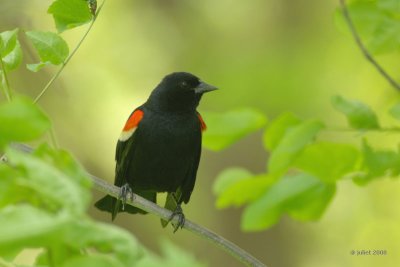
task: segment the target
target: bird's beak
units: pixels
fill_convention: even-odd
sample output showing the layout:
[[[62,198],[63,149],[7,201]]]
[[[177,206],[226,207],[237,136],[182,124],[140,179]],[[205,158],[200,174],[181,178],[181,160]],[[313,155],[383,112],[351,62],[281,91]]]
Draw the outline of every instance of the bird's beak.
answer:
[[[218,89],[218,88],[212,85],[208,84],[204,82],[200,82],[200,83],[194,90],[196,94],[199,94],[208,92],[213,91]]]

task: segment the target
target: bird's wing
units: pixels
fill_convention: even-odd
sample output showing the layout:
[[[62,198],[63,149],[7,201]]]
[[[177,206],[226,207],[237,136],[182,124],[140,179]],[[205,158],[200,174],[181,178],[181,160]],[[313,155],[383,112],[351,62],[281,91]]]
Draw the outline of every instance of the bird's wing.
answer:
[[[135,148],[135,132],[139,124],[143,117],[144,113],[140,108],[138,108],[132,112],[125,125],[118,140],[115,157],[116,163],[115,175],[115,179],[114,184],[117,186],[122,186],[127,182],[126,178],[128,167],[130,160],[128,159],[133,156]]]
[[[195,157],[194,155],[193,163],[189,171],[189,173],[184,184],[183,184],[181,189],[182,193],[181,196],[178,201],[179,204],[183,202],[185,203],[185,204],[189,202],[192,191],[193,191],[196,179],[197,171],[199,165],[201,153],[201,142],[200,142],[195,152]]]
[[[189,173],[185,182],[182,186],[181,190],[182,194],[179,200],[178,201],[179,204],[183,202],[186,204],[189,200],[195,184],[197,172],[199,165],[201,154],[201,147],[202,143],[200,138],[200,141],[195,149],[194,154],[193,162],[191,168],[189,169]],[[205,123],[200,114],[201,113],[197,113],[198,119],[199,117],[200,128],[203,133],[205,131],[207,127]]]
[[[117,143],[115,159],[116,160],[115,177],[114,184],[119,187],[124,186],[127,182],[127,174],[130,162],[133,157],[135,149],[135,132],[139,124],[143,117],[144,113],[139,107],[132,112],[127,121],[122,131]],[[136,213],[138,212],[143,213],[143,211],[134,207],[129,206],[121,207],[121,202],[114,198],[112,198],[111,203],[112,209],[111,211],[113,220],[116,216],[119,211],[126,211],[132,213]]]

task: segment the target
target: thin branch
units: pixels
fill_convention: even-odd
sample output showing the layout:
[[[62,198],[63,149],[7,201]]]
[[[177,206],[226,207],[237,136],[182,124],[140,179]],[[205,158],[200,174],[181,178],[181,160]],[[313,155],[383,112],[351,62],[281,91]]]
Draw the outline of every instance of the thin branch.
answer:
[[[46,85],[36,98],[35,97],[34,103],[37,103],[40,99],[47,91],[53,83],[59,76],[64,69],[67,64],[77,51],[80,47],[83,42],[84,41],[91,30],[102,8],[106,1],[107,0],[104,0],[101,5],[100,5],[96,14],[93,18],[88,28],[77,45],[67,58],[63,63],[59,70],[58,70]]]
[[[0,66],[2,70],[4,82],[2,80],[2,87],[7,100],[8,101],[10,102],[12,100],[12,96],[9,83],[7,74],[6,70],[5,65],[2,59],[2,55],[0,53]]]
[[[354,39],[363,54],[366,58],[378,71],[394,88],[400,91],[400,84],[397,83],[379,64],[372,56],[368,51],[365,46],[362,42],[360,36],[359,36],[352,20],[351,19],[350,14],[347,8],[345,0],[340,0],[340,3],[345,20],[346,21]]]
[[[197,224],[186,219],[183,228],[197,235],[202,238],[207,240],[227,252],[247,266],[262,267],[267,267],[263,263],[233,243],[204,227]],[[172,213],[170,210],[165,209],[146,199],[133,193],[133,199],[128,198],[126,204],[139,208],[147,212],[155,215],[163,219],[167,220],[171,217]],[[110,184],[104,180],[90,174],[88,174],[92,180],[94,189],[117,198],[118,198],[120,191],[119,187]],[[12,147],[18,150],[28,153],[32,152],[32,148],[26,145],[18,143],[13,143]],[[171,221],[174,224],[178,223],[178,219],[176,215]]]
[[[223,249],[229,253],[240,261],[248,266],[265,266],[265,265],[248,253],[236,245],[213,232],[197,224],[186,219],[183,228],[201,237],[206,239],[211,242]],[[159,206],[154,203],[147,200],[138,195],[134,194],[133,200],[129,199],[127,200],[127,204],[134,206],[153,214],[163,219],[167,220],[172,216],[172,212]],[[118,187],[114,186],[99,178],[95,176],[89,174],[92,179],[94,183],[94,188],[111,196],[118,197],[120,191]],[[178,223],[178,218],[174,217],[172,220],[173,223]]]

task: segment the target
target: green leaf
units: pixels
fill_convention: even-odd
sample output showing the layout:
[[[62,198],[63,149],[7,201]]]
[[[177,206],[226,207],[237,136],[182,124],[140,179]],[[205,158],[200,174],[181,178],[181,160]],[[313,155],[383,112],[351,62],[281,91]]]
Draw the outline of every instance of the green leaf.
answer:
[[[47,117],[30,99],[21,97],[15,97],[12,102],[6,103],[0,105],[0,146],[12,141],[28,141],[33,140],[43,135],[50,127],[51,123]]]
[[[195,267],[203,267],[208,266],[200,262],[192,255],[189,253],[176,246],[171,242],[164,240],[161,244],[161,252],[163,257],[158,256],[151,253],[147,251],[144,257],[137,263],[136,267],[152,267],[156,266],[171,267],[188,267],[186,266]]]
[[[221,194],[229,187],[233,184],[239,181],[247,179],[253,176],[254,176],[251,172],[243,168],[235,167],[230,168],[226,169],[218,175],[214,183],[213,187],[213,191],[215,195],[219,195]]]
[[[12,204],[23,202],[29,202],[33,203],[37,202],[36,197],[32,191],[28,188],[24,186],[24,182],[21,174],[19,170],[8,165],[4,164],[0,164],[0,208]]]
[[[64,237],[66,232],[63,228],[63,231],[58,235],[58,240],[48,245],[45,250],[44,250],[36,257],[35,262],[35,266],[50,266],[55,264],[60,265],[66,261],[78,255],[82,254],[81,251],[72,249],[65,244]],[[67,229],[70,227],[68,223],[65,228]]]
[[[19,173],[14,169],[8,165],[4,164],[0,164],[0,208],[2,203],[5,200],[4,197],[6,195],[13,183],[13,178],[15,180]]]
[[[315,221],[319,219],[323,214],[327,207],[329,203],[332,199],[336,191],[336,184],[332,184],[316,183],[300,194],[299,194],[294,198],[288,201],[285,205],[285,209],[290,217],[296,220],[301,221]]]
[[[398,37],[400,33],[400,23],[399,19],[400,11],[398,0],[380,0],[376,1],[354,1],[347,6],[352,20],[357,31],[366,45],[368,52],[375,54],[379,54],[392,52],[400,49],[400,38]],[[343,17],[343,15],[340,9],[338,9],[335,16],[338,27],[343,31],[349,32],[349,28]]]
[[[37,72],[44,67],[49,65],[52,63],[48,62],[39,62],[41,63],[36,63],[28,64],[26,65],[28,70],[32,71],[33,72]]]
[[[324,126],[320,121],[314,120],[308,120],[298,125],[293,127],[290,131],[287,131],[275,149],[270,155],[268,163],[268,171],[272,174],[277,174],[279,175],[285,171],[295,159],[304,148],[307,145],[312,142],[316,135]]]
[[[269,126],[266,130],[263,136],[263,139],[264,147],[269,150],[274,150],[280,142],[283,137],[287,131],[288,131],[295,126],[301,123],[301,120],[292,113],[287,112],[289,113],[284,113],[279,116],[278,118],[271,122]]]
[[[14,251],[10,250],[6,252],[3,252],[2,257],[0,258],[0,266],[2,266],[3,267],[1,264],[5,261],[2,262],[1,260],[4,260],[8,262],[13,262],[15,259],[21,252],[20,250],[16,250]],[[6,264],[4,267],[10,267]],[[13,267],[12,265],[10,266]],[[18,266],[21,267],[23,266]]]
[[[137,261],[141,254],[141,250],[136,241],[127,231],[120,229],[114,226],[91,222],[85,218],[78,218],[74,216],[70,216],[61,210],[55,215],[46,212],[37,208],[26,205],[19,205],[17,206],[9,206],[0,210],[0,234],[2,238],[0,240],[0,254],[3,255],[11,253],[16,250],[21,250],[28,247],[40,247],[51,248],[53,253],[57,254],[57,262],[60,263],[66,259],[64,256],[69,254],[65,251],[75,251],[75,254],[80,251],[94,248],[99,252],[103,252],[108,255],[86,255],[88,262],[94,258],[98,260],[102,259],[113,266],[133,266]],[[71,259],[64,263],[68,266],[76,261]],[[43,258],[39,261],[44,264]]]
[[[7,31],[0,33],[0,55],[4,64],[6,69],[9,71],[16,69],[20,64],[22,61],[22,52],[19,41],[18,41],[17,37],[18,33],[18,29],[16,29],[11,31]]]
[[[22,169],[29,180],[24,183],[25,186],[29,186],[42,196],[43,199],[50,200],[54,205],[58,201],[60,205],[75,211],[77,210],[81,212],[89,205],[90,200],[90,196],[89,192],[91,184],[91,180],[87,176],[85,172],[81,167],[67,152],[50,149],[47,145],[43,145],[30,155],[15,151],[11,149],[7,151],[7,155],[10,161]],[[45,182],[45,179],[49,179],[49,182]]]
[[[37,71],[42,67],[48,64],[59,65],[63,63],[67,58],[69,53],[69,49],[67,44],[58,34],[50,32],[30,31],[25,33],[32,42],[40,57],[41,62],[37,64],[32,64],[28,65],[28,69],[35,71]]]
[[[93,17],[90,11],[87,1],[83,0],[55,0],[48,9],[48,13],[52,14],[57,28],[58,32],[62,32],[69,29],[85,24],[91,21]]]
[[[81,184],[77,184],[71,176],[69,176],[65,169],[59,169],[52,164],[50,164],[35,155],[27,154],[10,148],[6,150],[6,154],[9,161],[14,166],[24,172],[24,186],[30,188],[39,196],[42,203],[48,210],[55,211],[62,209],[64,209],[73,214],[83,214],[90,201],[90,195],[87,188],[83,188]]]
[[[208,126],[203,135],[203,145],[210,150],[218,151],[224,149],[248,134],[253,132],[261,128],[266,124],[267,120],[265,116],[262,113],[252,109],[247,108],[243,108],[224,113],[204,112],[202,114]]]
[[[65,267],[75,267],[79,266],[92,267],[122,267],[126,266],[124,265],[112,257],[108,255],[98,255],[94,254],[90,255],[80,255],[69,259],[60,266]]]
[[[223,191],[218,197],[216,204],[217,208],[224,208],[230,206],[240,206],[247,203],[252,202],[260,197],[267,189],[270,186],[274,183],[276,179],[272,176],[264,175],[256,175],[258,176],[253,176],[246,179],[239,180],[232,184]]]
[[[243,213],[241,225],[243,230],[248,231],[257,231],[265,229],[275,224],[284,213],[287,213],[294,218],[300,220],[316,220],[321,216],[335,192],[335,185],[328,185],[323,183],[318,179],[306,174],[298,174],[291,176],[287,176],[283,178],[267,190],[264,195],[248,206]]]
[[[258,175],[256,176],[247,170],[242,168],[228,168],[219,174],[214,184],[213,189],[214,193],[218,196],[216,203],[217,208],[224,208],[231,205],[240,206],[246,203],[250,202],[259,197],[274,180],[266,175]]]
[[[65,264],[67,266],[73,266],[73,263],[85,261],[83,257],[87,258],[88,264],[94,261],[102,265],[107,262],[113,266],[136,266],[137,261],[143,254],[143,250],[133,236],[125,230],[109,224],[98,223],[87,219],[87,217],[79,218],[74,217],[64,228],[58,236],[57,242],[51,245],[52,258],[57,255],[56,262]],[[48,265],[48,253],[46,250],[38,259],[36,263],[39,265]],[[89,250],[104,254],[103,255],[91,253],[81,257],[79,252]],[[82,266],[78,264],[77,266]]]
[[[398,0],[378,0],[377,3],[377,7],[382,10],[393,13],[400,13],[400,1]]]
[[[36,150],[32,154],[41,159],[48,164],[55,167],[67,175],[84,189],[90,190],[92,183],[83,167],[73,158],[71,154],[64,150],[58,150],[50,148],[48,145],[44,144],[35,149]],[[86,201],[89,205],[90,198],[83,196],[82,201]]]
[[[119,228],[113,225],[84,220],[74,220],[73,224],[69,226],[68,230],[65,234],[65,243],[72,248],[80,250],[88,248],[94,248],[99,252],[111,255],[125,266],[135,266],[135,264],[142,255],[143,251],[134,237],[127,231],[121,228]]]
[[[134,266],[142,254],[142,250],[137,242],[129,232],[112,225],[93,222],[84,217],[77,217],[64,212],[61,210],[55,215],[46,212],[37,208],[26,205],[20,205],[16,206],[10,206],[0,210],[0,234],[2,238],[0,240],[0,255],[12,254],[17,249],[21,250],[27,247],[43,247],[51,249],[53,258],[57,254],[56,261],[60,265],[64,262],[65,266],[74,266],[72,263],[84,261],[83,257],[87,258],[87,263],[104,261],[112,266]],[[96,252],[106,254],[104,255],[87,255],[79,257],[79,261],[71,256],[87,249],[95,250]],[[38,259],[41,265],[46,264],[46,252]]]
[[[61,213],[57,215],[53,215],[34,207],[27,205],[20,205],[16,206],[9,206],[0,210],[0,254],[3,255],[10,251],[21,250],[27,247],[40,247],[49,245],[57,241],[68,220],[68,217]]]
[[[353,178],[354,182],[359,185],[364,185],[377,178],[385,176],[398,176],[400,173],[400,153],[393,151],[383,151],[385,150],[378,151],[374,151],[372,147],[371,147],[364,138],[362,146],[363,160],[362,167],[363,173]]]
[[[334,96],[332,99],[333,106],[339,111],[346,115],[348,122],[350,126],[356,129],[375,129],[379,128],[378,120],[376,114],[372,111],[370,107],[361,102],[348,100],[340,96]]]
[[[323,182],[330,183],[342,178],[347,174],[355,171],[358,163],[361,159],[361,153],[353,146],[345,144],[322,142],[317,142],[306,147],[296,160],[294,164],[296,167],[322,180]]]
[[[386,18],[376,29],[374,33],[373,38],[368,42],[367,46],[370,52],[376,55],[381,54],[387,53],[399,50],[400,46],[400,21],[389,19]]]
[[[393,107],[390,108],[389,113],[392,117],[398,120],[400,120],[400,103],[395,104]]]
[[[17,28],[11,31],[5,31],[0,33],[0,50],[2,57],[3,57],[13,51],[17,43],[17,37],[19,29]]]

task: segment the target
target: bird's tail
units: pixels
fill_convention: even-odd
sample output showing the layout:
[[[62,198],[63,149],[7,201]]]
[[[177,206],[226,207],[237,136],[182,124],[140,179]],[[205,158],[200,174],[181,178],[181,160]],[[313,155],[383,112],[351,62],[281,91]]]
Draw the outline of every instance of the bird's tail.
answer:
[[[147,212],[141,209],[134,207],[130,205],[122,205],[122,201],[118,200],[114,197],[107,195],[99,200],[95,203],[95,207],[102,211],[109,212],[110,212],[112,216],[113,221],[119,212],[125,212],[133,214],[139,213],[142,214],[146,214]],[[156,203],[156,193],[154,192],[134,192],[137,194],[155,203]]]
[[[121,212],[126,212],[135,214],[138,213],[145,214],[146,212],[138,208],[128,205],[122,205],[122,204],[121,200],[117,200],[116,198],[109,195],[107,195],[99,200],[95,203],[95,207],[102,211],[109,212],[110,212],[112,216],[112,220],[114,220],[118,213]]]

